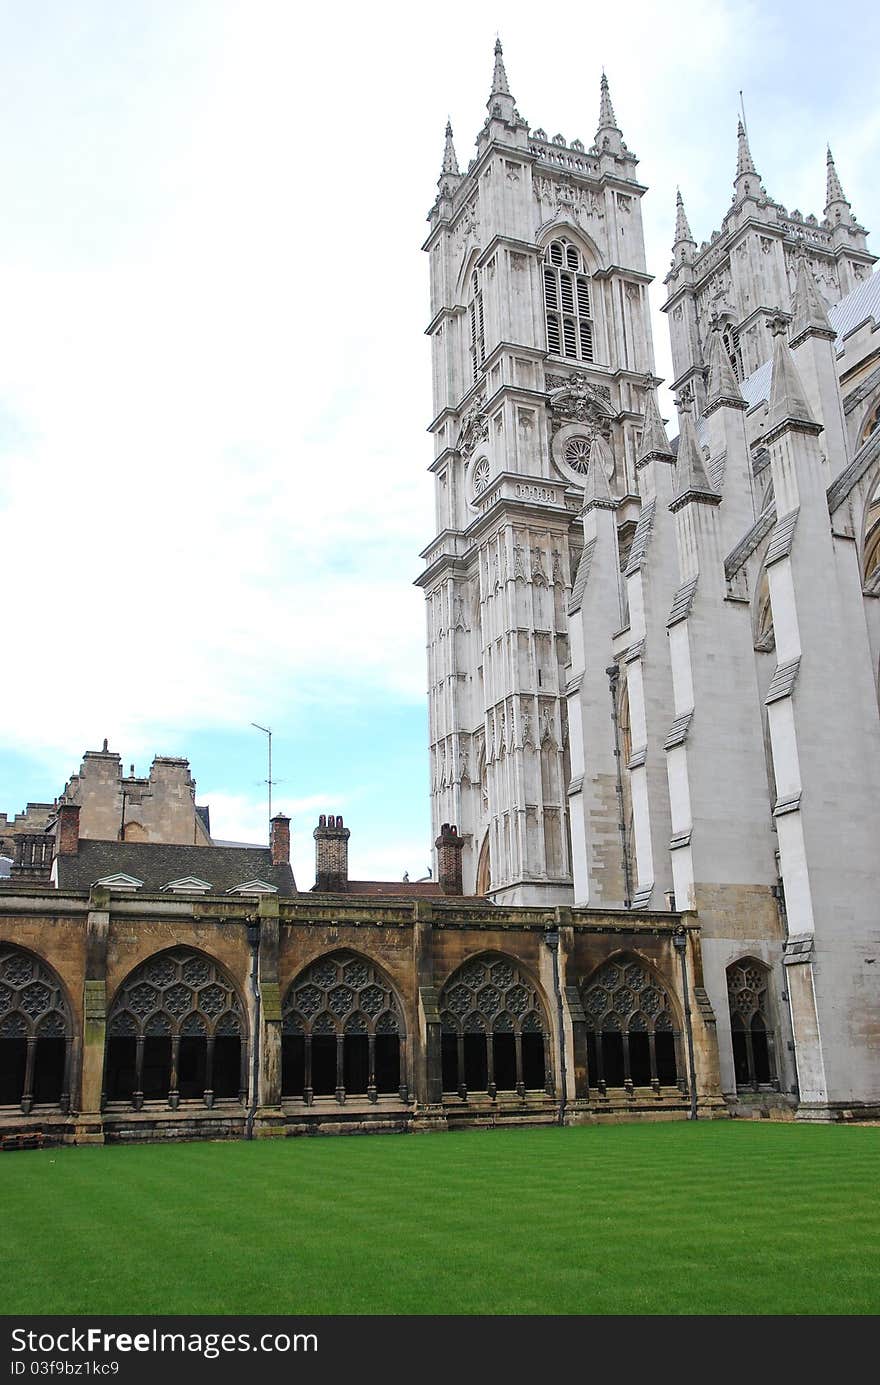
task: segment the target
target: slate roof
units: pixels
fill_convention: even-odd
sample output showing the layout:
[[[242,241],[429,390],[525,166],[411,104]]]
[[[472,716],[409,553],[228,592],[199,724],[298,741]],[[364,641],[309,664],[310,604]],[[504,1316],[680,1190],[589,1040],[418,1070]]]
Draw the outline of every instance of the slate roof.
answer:
[[[838,303],[828,308],[829,321],[836,334],[835,349],[842,350],[844,337],[866,320],[873,319],[880,327],[880,269]],[[750,408],[769,399],[772,380],[772,360],[767,360],[752,373],[740,386],[743,397]]]
[[[274,886],[280,894],[289,895],[297,892],[291,866],[272,866],[270,848],[255,846],[243,847],[196,846],[108,841],[81,838],[77,855],[57,857],[58,889],[86,891],[96,882],[110,875],[124,873],[143,881],[141,893],[157,893],[170,882],[192,875],[211,883],[210,895],[223,895],[238,885],[260,880]]]

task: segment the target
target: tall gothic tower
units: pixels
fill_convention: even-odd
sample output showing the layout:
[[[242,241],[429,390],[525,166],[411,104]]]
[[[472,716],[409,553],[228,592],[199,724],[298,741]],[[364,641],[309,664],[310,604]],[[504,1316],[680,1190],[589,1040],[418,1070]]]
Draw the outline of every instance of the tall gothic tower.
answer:
[[[435,833],[443,822],[457,822],[464,837],[464,886],[507,904],[562,904],[572,899],[572,858],[568,803],[572,777],[565,695],[570,673],[569,602],[584,542],[584,492],[591,453],[601,467],[623,545],[635,530],[637,461],[647,378],[654,372],[644,248],[636,159],[623,140],[603,73],[597,133],[591,146],[529,127],[514,103],[498,41],[488,110],[471,163],[460,173],[450,126],[425,249],[429,257],[435,456],[436,538],[422,553],[426,566],[418,581],[426,595],[432,812]]]
[[[799,258],[806,257],[826,306],[833,306],[869,277],[876,259],[867,249],[865,228],[859,224],[843,191],[830,148],[826,160],[826,203],[822,220],[787,208],[770,197],[756,168],[742,121],[737,130],[737,157],[733,199],[719,230],[697,249],[679,192],[671,267],[665,280],[669,293],[663,310],[669,315],[675,390],[693,389],[701,413],[705,405],[710,336],[714,323],[720,326],[726,351],[738,381],[743,381],[772,356],[772,324],[780,311],[791,314]]]

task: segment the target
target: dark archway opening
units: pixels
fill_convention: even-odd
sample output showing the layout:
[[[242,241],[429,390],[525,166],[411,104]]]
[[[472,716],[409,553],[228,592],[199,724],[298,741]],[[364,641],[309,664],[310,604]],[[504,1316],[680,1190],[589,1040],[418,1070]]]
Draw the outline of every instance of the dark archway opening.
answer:
[[[214,1042],[213,1065],[213,1090],[216,1098],[236,1098],[244,1095],[243,1089],[246,1085],[242,1072],[242,1039],[235,1035],[219,1035]]]
[[[458,1036],[453,1033],[443,1032],[441,1036],[441,1068],[442,1090],[448,1092],[456,1092],[458,1085]]]
[[[179,1045],[178,1072],[178,1089],[181,1100],[201,1099],[208,1085],[207,1078],[207,1040],[202,1036],[182,1036]]]
[[[513,1033],[496,1033],[492,1036],[493,1052],[494,1079],[498,1091],[515,1091],[517,1082],[517,1071],[515,1039]]]
[[[106,1072],[106,1095],[109,1100],[130,1100],[136,1088],[136,1054],[137,1040],[133,1037],[109,1037],[107,1043]]]
[[[313,1091],[316,1096],[334,1095],[337,1086],[336,1067],[336,1057],[337,1041],[335,1035],[312,1035],[312,1083]]]
[[[376,1048],[376,1086],[379,1093],[397,1093],[401,1084],[400,1040],[398,1035],[378,1035],[375,1040]]]
[[[282,1036],[282,1095],[303,1097],[305,1086],[305,1035],[298,1034]]]
[[[488,1091],[488,1071],[486,1037],[483,1033],[464,1034],[464,1083],[469,1092]]]
[[[2,1038],[0,1042],[0,1105],[18,1105],[21,1101],[24,1088],[27,1054],[27,1040],[23,1038]]]
[[[655,1036],[656,1057],[658,1081],[662,1085],[675,1085],[678,1077],[675,1044],[675,1037],[672,1032],[658,1031]]]
[[[625,1075],[623,1056],[623,1035],[618,1031],[604,1031],[601,1036],[604,1077],[607,1087],[624,1087]]]
[[[34,1079],[34,1099],[36,1104],[58,1104],[63,1094],[67,1044],[63,1037],[38,1037],[36,1044]]]
[[[343,1056],[343,1084],[347,1094],[361,1095],[366,1093],[369,1085],[370,1072],[369,1063],[369,1043],[367,1035],[346,1035],[343,1040],[344,1051]]]
[[[522,1036],[523,1083],[527,1090],[540,1090],[544,1088],[547,1080],[546,1067],[545,1040],[543,1034],[526,1032]]]
[[[628,1036],[631,1080],[634,1086],[650,1086],[652,1078],[649,1039],[647,1032],[630,1032]]]
[[[142,1090],[145,1100],[166,1100],[171,1086],[171,1036],[149,1036],[144,1039],[143,1084]]]

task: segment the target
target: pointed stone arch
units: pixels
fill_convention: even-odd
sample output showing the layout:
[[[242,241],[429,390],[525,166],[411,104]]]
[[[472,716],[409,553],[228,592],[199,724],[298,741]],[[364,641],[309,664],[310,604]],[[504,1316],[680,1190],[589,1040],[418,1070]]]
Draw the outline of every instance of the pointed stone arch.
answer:
[[[245,1102],[248,1084],[247,1010],[236,985],[220,962],[206,953],[181,944],[154,954],[135,967],[118,987],[108,1012],[105,1066],[105,1098],[111,1102],[128,1102],[137,1110],[147,1101],[161,1101],[176,1109],[182,1101],[196,1100],[210,1107],[218,1098]]]
[[[771,973],[767,965],[755,957],[747,956],[732,962],[726,972],[736,1087],[738,1091],[778,1090],[777,1033],[771,998]]]
[[[382,967],[366,955],[346,948],[322,954],[306,965],[287,987],[282,1006],[282,1096],[302,1100],[310,1106],[316,1097],[333,1097],[341,1105],[350,1097],[365,1096],[371,1103],[385,1095],[408,1101],[409,1088],[406,1067],[406,1023],[403,1003],[397,989]]]
[[[0,944],[0,1107],[17,1107],[27,1115],[36,1106],[49,1106],[65,1112],[69,1110],[72,1080],[73,1036],[72,1011],[64,984],[51,966],[36,954],[15,944],[4,942]]]
[[[590,1081],[603,1093],[609,1089],[621,1088],[630,1092],[637,1087],[650,1087],[657,1092],[663,1086],[683,1085],[682,1019],[679,1003],[672,987],[650,962],[634,950],[617,952],[601,963],[582,983],[581,995],[586,1024]]]
[[[484,1094],[494,1099],[499,1092],[514,1092],[523,1099],[530,1090],[552,1095],[554,1089],[551,1053],[551,1034],[547,1005],[539,983],[522,963],[508,954],[488,952],[477,954],[463,963],[448,977],[440,993],[442,1087],[445,1093],[463,1098]]]

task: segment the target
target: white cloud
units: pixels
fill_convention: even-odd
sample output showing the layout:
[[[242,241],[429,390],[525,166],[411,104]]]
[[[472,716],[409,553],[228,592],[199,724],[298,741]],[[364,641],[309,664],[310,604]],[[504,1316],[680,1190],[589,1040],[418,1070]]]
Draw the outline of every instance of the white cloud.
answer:
[[[139,757],[192,730],[291,720],[314,704],[376,699],[420,703],[425,692],[422,599],[410,584],[434,523],[426,425],[431,413],[425,266],[419,248],[439,166],[445,117],[451,112],[462,164],[485,112],[497,10],[446,0],[441,24],[402,4],[302,8],[280,0],[189,4],[125,7],[133,37],[101,29],[102,6],[89,6],[84,38],[61,14],[48,35],[17,33],[0,64],[6,126],[17,134],[0,161],[6,200],[0,236],[0,414],[10,420],[0,461],[0,545],[8,593],[15,662],[0,739],[40,756],[74,753],[100,733]],[[649,268],[661,279],[668,261],[675,183],[681,183],[698,240],[719,223],[730,193],[738,87],[755,92],[753,145],[766,153],[765,181],[788,204],[775,125],[760,112],[793,110],[776,76],[780,44],[790,42],[777,12],[755,3],[632,3],[621,9],[572,8],[545,21],[521,0],[504,6],[505,59],[520,108],[533,120],[590,142],[595,122],[600,64],[606,64],[623,133],[642,159]],[[837,115],[836,150],[848,188],[861,160],[878,147],[877,119],[856,108]],[[821,204],[821,145],[819,108],[791,128],[788,149]],[[660,372],[670,375],[665,321],[653,324]],[[869,219],[868,189],[863,176],[855,209]]]

